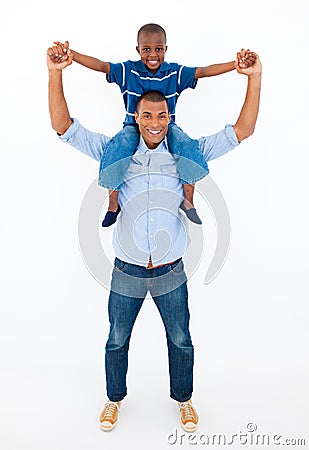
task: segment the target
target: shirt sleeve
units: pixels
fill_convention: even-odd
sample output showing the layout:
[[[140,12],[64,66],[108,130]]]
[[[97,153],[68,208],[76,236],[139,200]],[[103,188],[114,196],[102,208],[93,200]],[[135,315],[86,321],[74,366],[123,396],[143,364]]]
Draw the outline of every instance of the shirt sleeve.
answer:
[[[106,80],[110,83],[115,83],[120,87],[124,86],[125,82],[125,63],[115,63],[117,64],[110,63],[110,73],[106,75]]]
[[[66,132],[62,135],[58,135],[60,140],[69,144],[80,151],[96,160],[100,161],[101,158],[107,143],[108,143],[111,138],[99,133],[97,133],[90,131],[85,128],[79,123],[77,119],[72,118],[73,122]]]
[[[203,137],[199,139],[199,146],[204,156],[206,162],[217,158],[227,153],[235,147],[239,145],[234,129],[232,125],[227,124],[224,129],[215,134],[211,135],[207,137]]]
[[[195,79],[195,73],[197,68],[196,67],[192,67],[180,66],[178,76],[178,83],[179,91],[181,92],[186,89],[190,88],[194,89],[196,87],[197,83],[197,79]]]

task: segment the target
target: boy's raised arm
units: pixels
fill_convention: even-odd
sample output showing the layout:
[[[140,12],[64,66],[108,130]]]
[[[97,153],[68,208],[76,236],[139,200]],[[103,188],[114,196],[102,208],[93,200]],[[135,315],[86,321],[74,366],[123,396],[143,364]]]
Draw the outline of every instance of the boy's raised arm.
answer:
[[[234,61],[230,61],[230,62],[215,64],[203,67],[197,67],[195,74],[195,79],[220,75],[221,74],[226,73],[235,69]],[[254,63],[255,59],[255,53],[248,50],[241,49],[241,51],[237,53],[238,60],[241,68],[246,68],[250,66]]]
[[[91,56],[85,55],[71,49],[73,56],[73,60],[78,63],[90,69],[108,74],[110,73],[110,65],[108,62],[102,61],[97,58]],[[69,48],[69,44],[68,40],[63,43],[57,41],[53,43],[55,44],[54,50],[57,54],[58,62],[62,61],[67,58],[67,53]]]
[[[195,75],[195,79],[214,76],[222,74],[231,71],[235,69],[234,65],[234,61],[229,61],[231,62],[215,64],[203,67],[200,67],[196,69]]]
[[[73,60],[78,63],[90,69],[108,74],[110,73],[110,64],[107,62],[102,61],[94,57],[93,57],[79,53],[73,50]]]

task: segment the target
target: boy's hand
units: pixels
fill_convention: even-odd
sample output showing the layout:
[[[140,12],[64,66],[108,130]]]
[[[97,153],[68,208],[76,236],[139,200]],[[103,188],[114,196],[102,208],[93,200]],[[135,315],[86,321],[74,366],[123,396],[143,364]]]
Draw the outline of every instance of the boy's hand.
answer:
[[[236,58],[234,64],[236,69],[238,73],[243,74],[248,76],[262,73],[262,66],[259,57],[256,53],[252,52],[250,52],[254,58],[254,62],[249,66],[244,66],[239,58],[239,54],[237,52]]]
[[[51,70],[62,70],[69,65],[71,65],[73,60],[73,52],[68,48],[63,57],[59,55],[57,48],[53,46],[47,49],[47,61],[48,69]]]
[[[238,64],[240,68],[245,69],[253,65],[255,62],[257,55],[253,52],[251,52],[248,48],[247,50],[243,49],[241,49],[241,51],[237,53]]]
[[[49,55],[51,59],[54,63],[60,63],[68,60],[69,41],[65,41],[64,43],[58,42],[60,41],[56,41],[54,42],[55,46],[49,48]]]

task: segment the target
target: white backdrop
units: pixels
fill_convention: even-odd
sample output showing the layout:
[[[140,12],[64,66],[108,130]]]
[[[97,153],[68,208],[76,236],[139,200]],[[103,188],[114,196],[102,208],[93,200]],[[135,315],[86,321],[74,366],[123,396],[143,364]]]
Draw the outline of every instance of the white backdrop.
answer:
[[[1,40],[1,240],[1,357],[0,446],[6,450],[77,450],[111,448],[161,449],[179,446],[192,448],[188,439],[173,445],[166,438],[179,427],[176,403],[169,399],[167,356],[163,326],[151,300],[145,301],[132,336],[128,382],[129,394],[122,407],[121,421],[113,433],[107,434],[99,430],[96,420],[105,400],[104,347],[108,331],[107,308],[108,292],[95,281],[85,267],[78,249],[77,221],[81,202],[89,186],[97,175],[98,163],[59,141],[50,126],[47,104],[46,48],[55,40],[70,40],[71,48],[114,62],[135,59],[136,31],[145,23],[158,22],[167,30],[169,48],[165,60],[196,66],[232,60],[236,51],[244,46],[258,52],[264,67],[261,107],[255,134],[229,155],[210,164],[211,174],[225,198],[231,218],[232,232],[231,248],[225,266],[214,282],[203,286],[203,278],[213,250],[215,230],[209,211],[197,196],[198,206],[205,224],[205,256],[199,269],[189,282],[192,334],[196,355],[194,400],[201,418],[198,434],[225,433],[227,437],[245,429],[249,422],[256,423],[257,432],[308,439],[308,353],[309,329],[308,306],[308,141],[308,6],[306,1],[269,1],[262,4],[242,0],[188,3],[181,0],[159,3],[118,1],[105,3],[92,0],[44,3],[37,0],[8,2],[2,9]],[[213,133],[236,120],[244,98],[246,78],[233,72],[216,78],[200,80],[196,89],[184,92],[178,104],[178,122],[192,137]],[[118,87],[105,83],[104,76],[74,64],[64,74],[66,95],[71,113],[90,129],[112,135],[121,128],[124,110]]]

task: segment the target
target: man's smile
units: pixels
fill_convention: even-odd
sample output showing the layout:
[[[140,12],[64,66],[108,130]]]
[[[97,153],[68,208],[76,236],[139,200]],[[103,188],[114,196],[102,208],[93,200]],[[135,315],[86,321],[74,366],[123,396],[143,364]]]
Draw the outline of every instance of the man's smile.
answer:
[[[154,135],[156,135],[160,133],[161,131],[162,133],[162,129],[160,130],[155,130],[147,129],[148,132]]]

